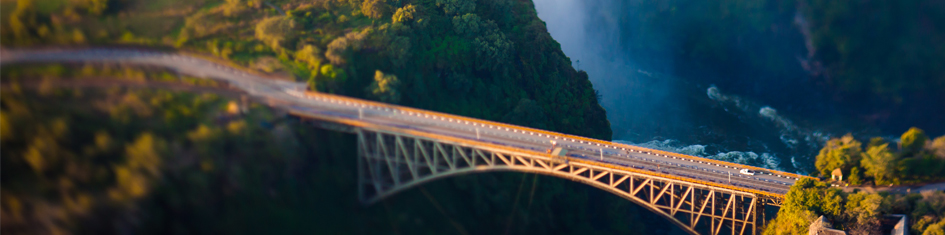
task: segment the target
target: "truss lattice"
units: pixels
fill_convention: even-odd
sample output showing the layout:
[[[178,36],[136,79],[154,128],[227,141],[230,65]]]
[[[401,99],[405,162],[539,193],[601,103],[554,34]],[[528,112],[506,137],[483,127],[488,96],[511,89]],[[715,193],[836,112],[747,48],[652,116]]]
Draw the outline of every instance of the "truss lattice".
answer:
[[[371,204],[398,192],[426,182],[455,175],[491,171],[512,171],[536,173],[560,177],[588,184],[621,196],[665,217],[691,234],[756,234],[760,227],[758,215],[764,213],[764,205],[774,202],[754,194],[632,172],[617,170],[538,155],[533,155],[446,142],[436,140],[358,128],[356,132],[358,140],[358,156],[359,198],[363,203]]]

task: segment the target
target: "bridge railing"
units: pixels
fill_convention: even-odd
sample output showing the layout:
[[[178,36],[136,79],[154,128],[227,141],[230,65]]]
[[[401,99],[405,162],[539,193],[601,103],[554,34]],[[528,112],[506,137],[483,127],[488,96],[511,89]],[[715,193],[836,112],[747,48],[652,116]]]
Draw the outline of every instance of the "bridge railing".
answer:
[[[798,179],[811,177],[794,174],[787,172],[783,172],[752,166],[699,157],[659,150],[607,141],[560,133],[520,126],[461,116],[414,108],[348,97],[308,91],[305,95],[343,100],[349,102],[373,106],[400,110],[419,113],[458,120],[485,125],[490,125],[505,128],[522,130],[564,139],[569,139],[576,142],[584,142],[619,150],[631,150],[644,152],[648,152],[659,155],[670,156],[686,159],[739,168],[770,172],[775,174]]]
[[[563,178],[593,186],[630,200],[668,219],[693,235],[705,230],[707,234],[744,234],[756,234],[759,227],[755,223],[763,223],[764,205],[768,205],[772,198],[760,194],[691,182],[665,175],[658,176],[646,171],[631,171],[611,165],[560,158],[514,148],[482,144],[469,145],[441,136],[427,137],[408,134],[397,130],[385,130],[361,127],[354,131],[358,139],[358,199],[368,205],[418,185],[441,178],[478,172],[512,171],[541,174]]]
[[[452,142],[459,145],[484,147],[528,155],[540,156],[578,163],[649,175],[710,186],[720,188],[745,192],[776,198],[783,198],[782,194],[773,193],[749,188],[739,187],[697,179],[644,170],[626,166],[595,161],[572,157],[562,156],[555,156],[544,152],[490,143],[482,141],[477,141],[445,135],[437,134],[414,130],[375,124],[368,122],[343,118],[339,118],[328,116],[319,116],[303,112],[289,111],[291,115],[307,118],[322,120],[360,128],[390,132],[395,132],[404,135],[421,137],[429,139],[435,139],[442,142]],[[338,99],[358,104],[373,105],[379,104],[378,107],[400,109],[415,112],[423,110],[404,108],[376,102],[365,101],[332,95],[327,95],[321,94],[321,98]]]

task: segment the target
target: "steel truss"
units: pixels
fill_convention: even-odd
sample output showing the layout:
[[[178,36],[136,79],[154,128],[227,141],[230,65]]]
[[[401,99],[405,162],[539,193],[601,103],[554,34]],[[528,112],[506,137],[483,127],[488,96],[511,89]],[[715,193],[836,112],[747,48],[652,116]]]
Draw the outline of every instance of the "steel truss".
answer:
[[[515,171],[550,175],[585,183],[618,195],[634,202],[668,219],[691,234],[757,234],[764,220],[764,205],[779,201],[754,194],[684,181],[586,164],[534,154],[520,153],[505,150],[444,141],[395,133],[357,128],[355,132],[358,139],[358,199],[367,204],[371,204],[396,193],[426,182],[451,176],[478,172],[497,171]]]

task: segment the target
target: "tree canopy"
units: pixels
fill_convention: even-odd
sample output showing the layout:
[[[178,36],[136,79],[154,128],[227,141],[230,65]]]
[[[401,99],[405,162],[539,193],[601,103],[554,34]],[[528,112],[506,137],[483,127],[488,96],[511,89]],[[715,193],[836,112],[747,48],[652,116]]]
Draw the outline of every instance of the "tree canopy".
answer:
[[[385,74],[379,70],[375,71],[374,81],[369,88],[372,95],[376,96],[380,100],[385,102],[394,103],[399,102],[400,98],[400,93],[398,90],[400,83],[396,75],[389,74]]]
[[[860,143],[849,134],[843,137],[829,140],[818,155],[815,164],[820,175],[826,176],[834,169],[839,168],[843,171],[844,177],[848,183],[856,185],[868,183],[879,185],[926,182],[945,179],[945,157],[939,153],[942,148],[935,141],[945,144],[945,136],[937,138],[930,142],[921,129],[913,127],[904,133],[900,139],[901,148],[897,151],[889,147],[890,142],[880,137],[871,138],[864,151]]]
[[[392,17],[392,21],[395,23],[406,23],[414,19],[414,15],[417,14],[417,10],[415,6],[411,4],[409,4],[397,9],[396,12],[395,12]]]
[[[257,39],[264,42],[273,49],[281,49],[284,42],[294,36],[295,32],[296,24],[294,20],[285,16],[277,16],[264,19],[257,24],[255,28],[255,35]]]
[[[361,5],[361,12],[366,16],[373,19],[378,19],[384,16],[386,12],[389,5],[385,4],[385,0],[364,0]]]
[[[811,223],[815,219],[822,215],[834,228],[843,230],[850,234],[879,234],[881,217],[886,214],[907,214],[909,218],[909,227],[912,233],[917,234],[935,232],[939,229],[934,223],[945,217],[945,211],[938,209],[929,209],[938,206],[945,206],[945,193],[931,191],[920,194],[893,194],[858,192],[846,193],[839,189],[814,179],[806,178],[796,181],[787,194],[776,218],[769,222],[764,230],[763,234],[806,234]]]
[[[476,7],[476,3],[475,0],[436,0],[436,5],[442,8],[444,12],[448,15],[462,15],[474,11]]]
[[[909,153],[913,153],[922,150],[929,138],[925,135],[924,131],[918,128],[913,127],[906,131],[900,138],[900,143],[902,151]]]
[[[841,138],[828,140],[828,141],[816,157],[815,165],[821,175],[825,176],[829,176],[832,170],[839,168],[846,174],[855,166],[857,166],[862,158],[862,152],[861,143],[854,139],[852,135],[848,134]]]
[[[897,178],[893,175],[897,174],[897,164],[895,155],[888,149],[888,143],[877,146],[869,146],[860,164],[865,169],[865,173],[875,179],[877,185],[881,185],[891,183],[895,183],[894,179]]]

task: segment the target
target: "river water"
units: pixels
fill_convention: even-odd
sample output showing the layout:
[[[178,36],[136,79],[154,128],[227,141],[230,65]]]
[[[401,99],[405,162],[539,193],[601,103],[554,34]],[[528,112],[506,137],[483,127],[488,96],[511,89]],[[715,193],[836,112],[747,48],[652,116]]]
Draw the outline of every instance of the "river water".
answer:
[[[577,69],[587,71],[594,86],[602,95],[601,105],[607,110],[614,134],[613,141],[762,167],[805,174],[814,170],[814,157],[827,139],[852,132],[859,137],[877,135],[895,138],[895,133],[882,133],[866,124],[838,114],[833,104],[819,102],[824,96],[805,81],[801,63],[788,65],[797,70],[796,80],[771,82],[762,79],[729,83],[724,87],[713,84],[711,79],[703,79],[690,75],[683,77],[667,74],[678,60],[671,55],[650,54],[617,50],[620,31],[617,18],[621,17],[598,2],[573,0],[535,0],[538,16],[544,20],[551,35],[558,41]],[[644,35],[630,38],[650,41],[655,44],[662,43],[660,38],[648,38]],[[803,50],[803,41],[797,40],[799,44]]]

